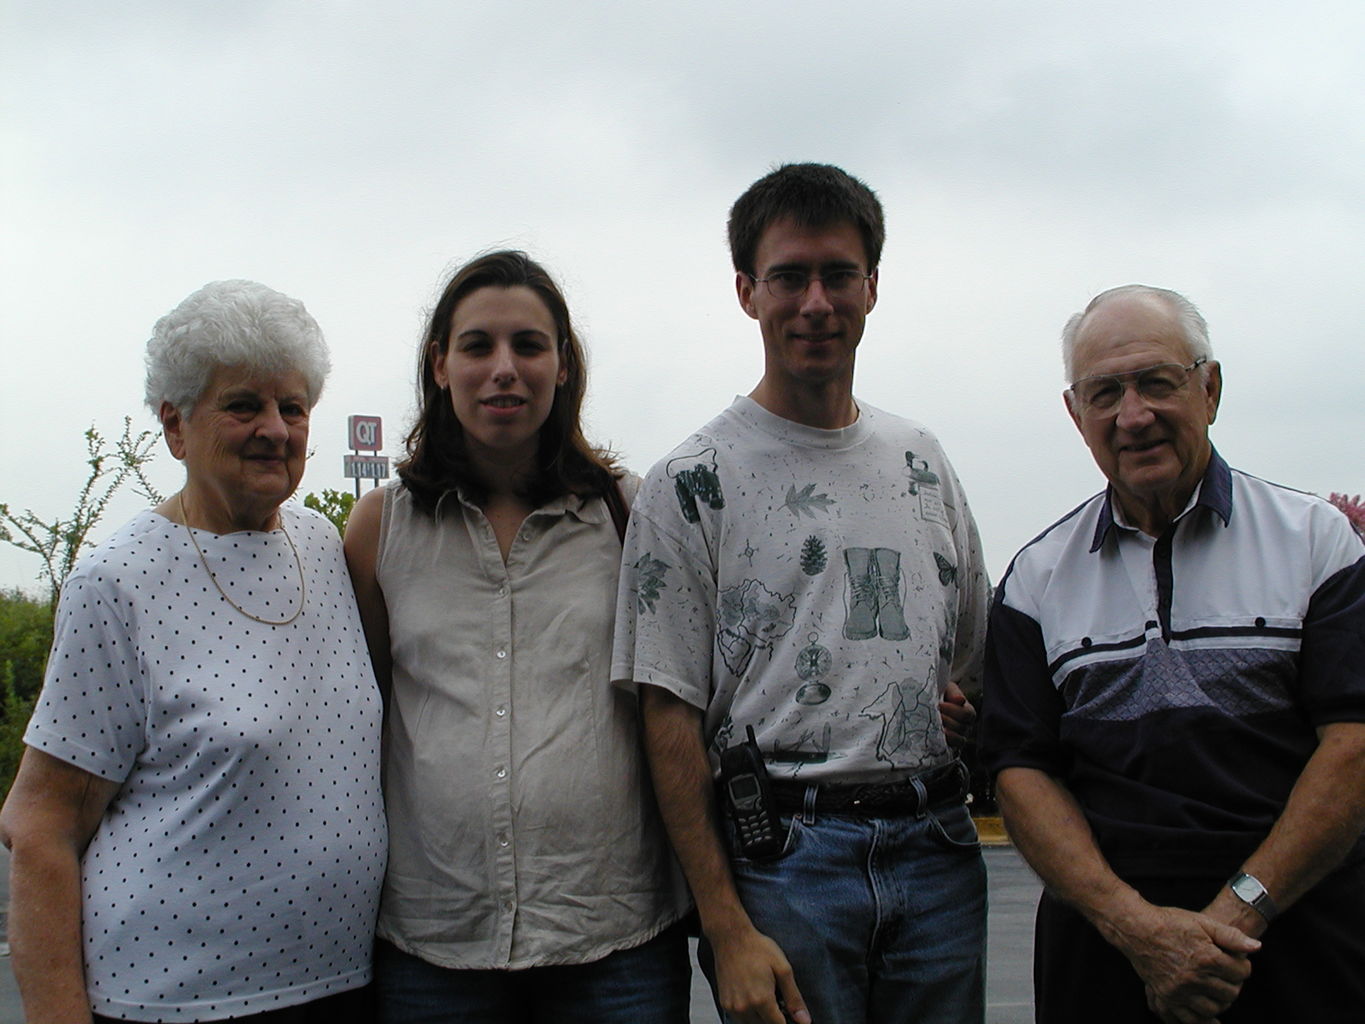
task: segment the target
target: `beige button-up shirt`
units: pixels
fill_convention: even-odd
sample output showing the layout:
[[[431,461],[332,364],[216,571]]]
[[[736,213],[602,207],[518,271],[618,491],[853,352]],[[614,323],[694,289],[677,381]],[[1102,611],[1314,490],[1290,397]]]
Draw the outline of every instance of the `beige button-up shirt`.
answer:
[[[417,509],[405,487],[395,482],[386,491],[377,575],[387,604],[393,660],[393,685],[386,729],[385,792],[390,829],[390,854],[378,928],[381,937],[430,962],[456,968],[509,968],[589,962],[645,941],[678,918],[687,905],[648,784],[638,733],[635,699],[609,682],[612,630],[621,545],[603,500],[558,499],[533,513],[520,528],[504,565],[492,527],[478,508],[455,493],[444,497],[434,520]]]

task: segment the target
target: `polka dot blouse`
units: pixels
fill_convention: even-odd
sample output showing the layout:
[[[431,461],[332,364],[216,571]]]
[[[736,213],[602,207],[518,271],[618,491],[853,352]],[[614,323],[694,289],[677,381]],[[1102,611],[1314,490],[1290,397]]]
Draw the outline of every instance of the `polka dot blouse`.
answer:
[[[82,860],[82,908],[87,984],[94,1012],[118,1019],[167,1022],[217,1020],[298,1004],[364,984],[370,977],[370,949],[387,846],[378,775],[381,708],[336,530],[325,518],[290,503],[280,510],[303,565],[304,587],[284,533],[196,534],[202,559],[184,527],[146,510],[83,559],[63,589],[44,690],[24,740],[37,749],[121,785]],[[288,625],[261,624],[231,606],[218,586],[244,611],[263,619],[286,620],[304,600],[303,612]]]

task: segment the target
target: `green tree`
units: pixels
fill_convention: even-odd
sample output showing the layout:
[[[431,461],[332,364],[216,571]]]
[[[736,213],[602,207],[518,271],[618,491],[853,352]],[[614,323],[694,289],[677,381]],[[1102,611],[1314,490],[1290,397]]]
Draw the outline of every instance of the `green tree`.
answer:
[[[139,491],[154,505],[163,500],[145,476],[145,468],[152,459],[159,433],[147,429],[133,436],[130,417],[125,417],[122,434],[111,449],[102,434],[92,425],[85,433],[89,474],[69,518],[45,521],[30,509],[17,513],[0,501],[0,540],[37,555],[44,561],[39,574],[48,590],[49,605],[55,609],[60,588],[86,544],[89,534],[101,520],[113,495],[131,478]]]
[[[318,511],[329,519],[337,528],[339,532],[344,535],[345,528],[356,499],[353,493],[331,489],[323,489],[320,494],[308,493],[303,500],[305,507]]]

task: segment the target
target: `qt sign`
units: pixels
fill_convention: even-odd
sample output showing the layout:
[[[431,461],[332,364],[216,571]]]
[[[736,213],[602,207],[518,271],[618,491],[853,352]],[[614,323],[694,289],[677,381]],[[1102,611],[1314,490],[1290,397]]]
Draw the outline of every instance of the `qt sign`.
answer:
[[[378,416],[350,415],[348,421],[349,447],[354,451],[378,451],[382,446],[382,418]]]

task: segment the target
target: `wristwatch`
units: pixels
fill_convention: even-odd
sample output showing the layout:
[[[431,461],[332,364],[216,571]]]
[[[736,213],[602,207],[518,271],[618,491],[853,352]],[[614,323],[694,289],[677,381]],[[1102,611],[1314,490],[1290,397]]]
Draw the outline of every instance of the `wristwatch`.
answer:
[[[1262,883],[1256,877],[1240,871],[1229,880],[1228,886],[1235,896],[1255,910],[1268,923],[1277,915],[1278,910],[1272,898]]]

